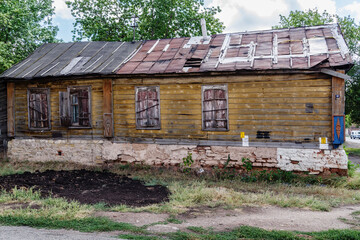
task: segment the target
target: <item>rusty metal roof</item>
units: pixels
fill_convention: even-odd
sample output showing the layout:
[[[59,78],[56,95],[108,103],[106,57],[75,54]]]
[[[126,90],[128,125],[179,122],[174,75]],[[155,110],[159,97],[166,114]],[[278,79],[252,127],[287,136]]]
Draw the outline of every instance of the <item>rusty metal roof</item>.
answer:
[[[346,69],[353,65],[347,46],[337,24],[319,26],[260,31],[234,33],[213,35],[205,39],[201,37],[188,37],[169,39],[150,40],[142,42],[93,42],[53,43],[45,44],[35,50],[33,54],[0,75],[0,79],[29,79],[47,77],[53,77],[98,74],[104,75],[123,74],[152,74],[175,73],[233,71],[248,70],[296,69],[341,68]]]
[[[110,74],[114,74],[120,67],[137,49],[140,46],[141,42],[137,42],[133,43],[129,42],[77,42],[73,43],[51,43],[45,44],[38,48],[27,58],[6,71],[0,75],[0,78],[9,79],[28,79],[46,77],[70,76],[77,75],[100,74],[105,75]]]
[[[351,55],[337,24],[328,25],[274,30],[221,34],[214,35],[205,40],[203,37],[189,37],[170,39],[153,40],[145,41],[133,57],[116,72],[119,74],[148,74],[171,73],[203,72],[249,70],[294,69],[339,68],[347,68],[352,65]]]

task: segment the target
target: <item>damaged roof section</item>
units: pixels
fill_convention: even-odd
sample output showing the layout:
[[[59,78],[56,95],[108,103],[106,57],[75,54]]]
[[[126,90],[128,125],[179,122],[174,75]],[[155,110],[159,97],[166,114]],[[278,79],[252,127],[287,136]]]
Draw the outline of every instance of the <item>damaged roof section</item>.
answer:
[[[78,75],[99,74],[114,74],[126,60],[134,54],[142,42],[137,42],[133,43],[129,42],[76,42],[74,43],[51,43],[45,44],[37,49],[27,58],[6,71],[0,76],[2,78],[27,79],[35,78]]]
[[[347,68],[351,66],[352,62],[349,50],[344,40],[339,27],[337,24],[318,26],[251,32],[212,35],[210,39],[204,39],[200,37],[153,40],[146,41],[132,58],[117,71],[118,74],[144,74],[167,73],[202,72],[221,71],[252,70],[287,69],[304,69],[327,68]]]

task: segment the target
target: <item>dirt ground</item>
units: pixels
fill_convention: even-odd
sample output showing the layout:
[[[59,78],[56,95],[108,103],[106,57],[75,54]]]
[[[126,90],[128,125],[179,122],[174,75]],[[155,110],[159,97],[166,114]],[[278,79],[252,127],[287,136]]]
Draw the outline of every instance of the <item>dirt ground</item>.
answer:
[[[146,186],[143,182],[108,172],[102,172],[82,170],[66,171],[55,171],[49,170],[44,172],[40,172],[19,174],[4,176],[0,177],[0,189],[10,190],[16,186],[29,188],[33,186],[35,190],[39,190],[43,196],[48,196],[50,192],[55,197],[63,197],[67,199],[80,201],[80,203],[93,204],[101,202],[111,205],[125,204],[131,206],[143,206],[162,202],[168,200],[169,191],[166,187],[158,185],[150,186]]]
[[[227,231],[243,225],[252,226],[270,230],[284,230],[310,232],[313,231],[320,231],[332,229],[348,229],[352,227],[339,219],[342,218],[352,220],[351,212],[360,211],[360,205],[355,206],[345,206],[336,208],[329,212],[310,211],[305,209],[287,208],[282,208],[273,206],[257,207],[247,207],[231,210],[227,210],[219,208],[215,209],[208,208],[192,209],[184,214],[175,217],[183,222],[179,224],[170,223],[165,225],[163,224],[154,224],[155,223],[165,221],[169,216],[166,214],[142,213],[99,212],[96,213],[96,216],[100,216],[107,217],[114,221],[130,223],[139,226],[153,224],[146,229],[153,232],[175,232],[179,230],[187,231],[187,227],[193,226],[207,228],[211,228],[216,231]]]
[[[360,148],[360,139],[351,139],[351,138],[347,136],[346,139],[345,146],[349,148]],[[349,154],[348,156],[349,160],[353,163],[360,164],[360,157],[352,154]]]
[[[283,208],[272,206],[246,206],[236,209],[230,209],[202,207],[191,209],[184,213],[174,216],[182,222],[178,224],[172,223],[164,224],[169,217],[174,217],[167,214],[158,214],[145,212],[135,213],[111,212],[95,212],[95,216],[106,217],[114,221],[130,223],[137,226],[147,225],[148,230],[154,232],[165,232],[188,231],[187,227],[194,226],[208,228],[218,231],[226,231],[244,225],[258,227],[270,230],[287,230],[308,232],[335,229],[345,229],[354,227],[339,219],[352,219],[351,212],[360,211],[360,205],[354,206],[344,206],[336,208],[329,212],[322,212],[291,208]],[[121,176],[108,172],[101,172],[81,170],[72,171],[50,171],[19,174],[0,177],[0,187],[9,190],[16,186],[39,189],[45,197],[52,191],[52,195],[77,200],[83,203],[91,203],[103,202],[109,205],[120,204],[126,204],[132,206],[143,206],[168,200],[169,190],[163,186],[146,186],[140,181],[131,179],[125,176]]]

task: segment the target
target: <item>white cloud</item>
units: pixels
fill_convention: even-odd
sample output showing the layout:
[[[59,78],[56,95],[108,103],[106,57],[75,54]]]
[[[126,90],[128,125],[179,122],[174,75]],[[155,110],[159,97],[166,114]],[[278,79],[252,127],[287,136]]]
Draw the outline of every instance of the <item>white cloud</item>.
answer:
[[[359,22],[360,20],[360,2],[356,2],[354,1],[353,3],[346,5],[340,9],[339,10],[339,14],[343,16],[347,16],[349,15],[353,18],[355,18],[356,22]]]
[[[219,6],[223,11],[216,16],[222,21],[223,21],[226,27],[226,32],[230,32],[250,30],[254,30],[265,29],[269,28],[277,23],[279,18],[279,14],[285,14],[288,8],[285,0],[241,0],[212,0],[208,6]]]
[[[291,10],[305,10],[317,8],[321,12],[326,11],[331,14],[336,14],[336,5],[335,0],[209,0],[209,6],[219,6],[223,11],[216,16],[226,25],[225,32],[232,32],[250,30],[259,30],[270,29],[272,26],[277,25],[280,19],[279,14],[287,16]]]
[[[328,13],[332,14],[336,14],[336,2],[333,0],[297,0],[298,3],[301,9],[296,9],[299,10],[305,10],[317,8],[321,14],[325,9]]]
[[[54,0],[53,6],[55,7],[55,16],[64,19],[73,19],[70,9],[67,6],[65,2],[66,0]]]

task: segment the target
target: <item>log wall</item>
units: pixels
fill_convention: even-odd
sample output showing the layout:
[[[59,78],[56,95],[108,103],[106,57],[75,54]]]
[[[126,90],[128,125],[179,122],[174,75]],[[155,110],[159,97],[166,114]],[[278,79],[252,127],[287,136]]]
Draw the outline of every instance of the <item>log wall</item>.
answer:
[[[240,141],[240,133],[245,132],[249,137],[250,142],[266,142],[318,143],[318,137],[325,137],[331,139],[332,91],[331,93],[332,81],[330,76],[323,74],[316,73],[312,74],[256,75],[185,77],[149,78],[117,78],[112,80],[112,95],[114,136],[115,140],[121,139],[134,142],[139,142],[143,139],[170,139],[221,141]],[[45,82],[24,82],[15,84],[15,137],[75,138],[104,138],[103,115],[104,98],[103,93],[104,82],[110,79],[79,79]],[[92,129],[70,129],[60,126],[59,111],[59,91],[66,91],[66,86],[91,86]],[[229,131],[202,131],[202,122],[201,85],[226,84],[228,89]],[[135,86],[160,86],[161,130],[136,130],[135,101]],[[28,87],[50,88],[51,110],[51,131],[29,131],[28,126],[27,103],[27,91]],[[270,138],[261,138],[263,132],[268,132]]]
[[[7,93],[6,82],[2,81],[0,83],[0,133],[1,131],[0,138],[0,154],[1,156],[6,147],[7,133]]]
[[[331,77],[321,74],[287,74],[289,75],[245,76],[207,77],[179,78],[172,78],[116,79],[113,84],[114,118],[115,136],[130,139],[145,138],[190,139],[240,141],[240,131],[248,135],[251,142],[318,142],[319,137],[331,138]],[[202,131],[201,85],[227,84],[228,88],[229,104],[229,131]],[[135,86],[153,86],[160,86],[161,130],[137,130],[135,120]],[[259,132],[269,132],[270,138],[259,138]]]
[[[31,82],[15,83],[15,137],[29,137],[52,138],[83,138],[90,139],[103,137],[104,132],[103,123],[103,80],[93,80],[70,80],[41,82]],[[91,96],[92,128],[76,129],[67,128],[60,125],[59,106],[59,92],[66,92],[68,86],[91,86]],[[47,131],[30,131],[28,125],[28,114],[27,91],[29,87],[34,88],[50,88],[50,99],[51,121],[51,130]]]

